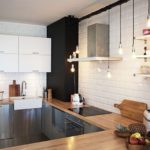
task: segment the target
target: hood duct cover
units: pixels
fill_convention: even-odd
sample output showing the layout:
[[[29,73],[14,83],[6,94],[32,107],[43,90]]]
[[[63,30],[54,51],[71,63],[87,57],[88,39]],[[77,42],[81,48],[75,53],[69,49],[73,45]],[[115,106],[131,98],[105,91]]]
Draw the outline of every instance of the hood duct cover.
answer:
[[[103,24],[94,24],[89,26],[88,27],[88,39],[87,43],[88,45],[88,49],[87,53],[88,57],[109,57],[109,25]]]

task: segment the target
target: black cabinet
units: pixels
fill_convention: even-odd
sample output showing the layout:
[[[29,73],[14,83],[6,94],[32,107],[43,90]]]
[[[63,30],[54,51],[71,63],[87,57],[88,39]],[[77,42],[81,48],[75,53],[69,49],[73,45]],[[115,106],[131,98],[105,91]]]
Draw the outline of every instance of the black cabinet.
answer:
[[[65,112],[62,111],[56,108],[51,106],[48,104],[44,104],[42,110],[42,133],[47,137],[52,140],[52,139],[56,139],[60,138],[65,137],[64,126],[64,122]]]
[[[52,124],[53,122],[53,129],[52,127],[53,133],[53,134],[52,138],[55,139],[62,138],[66,136],[65,131],[65,126],[64,122],[65,116],[65,112],[62,111],[58,109],[53,107],[52,112],[52,117],[53,115],[52,119],[53,118]]]
[[[76,47],[78,44],[78,19],[73,17],[65,17],[52,24],[47,27],[47,37],[52,38],[52,69],[51,73],[47,73],[47,86],[48,88],[52,88],[53,92],[53,97],[64,101],[70,101],[70,95],[74,93],[74,74],[70,72],[71,65],[72,64],[67,62],[67,58],[75,51]],[[75,70],[76,93],[78,90],[78,63],[74,63],[76,71]]]
[[[53,134],[52,123],[52,106],[51,106],[48,104],[44,103],[42,109],[42,133],[47,137],[50,139],[52,139]]]

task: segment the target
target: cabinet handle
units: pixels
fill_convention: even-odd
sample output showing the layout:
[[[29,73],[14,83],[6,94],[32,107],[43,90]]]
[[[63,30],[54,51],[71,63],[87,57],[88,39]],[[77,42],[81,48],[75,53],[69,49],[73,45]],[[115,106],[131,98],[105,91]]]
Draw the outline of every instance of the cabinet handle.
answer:
[[[38,52],[34,52],[31,54],[37,55],[40,53]]]
[[[31,70],[34,72],[39,72],[39,70]]]

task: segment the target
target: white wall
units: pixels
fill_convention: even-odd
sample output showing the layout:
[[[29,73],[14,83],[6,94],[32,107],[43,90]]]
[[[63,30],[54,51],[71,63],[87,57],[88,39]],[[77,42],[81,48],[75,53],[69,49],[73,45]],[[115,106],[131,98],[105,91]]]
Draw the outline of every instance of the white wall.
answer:
[[[13,83],[12,82],[12,80],[16,80],[20,85],[23,80],[25,80],[27,83],[27,95],[34,96],[41,96],[42,94],[42,88],[45,87],[46,87],[46,73],[0,73],[0,91],[3,90],[4,90],[5,94],[4,93],[4,98],[8,97],[9,91],[9,84]],[[0,34],[4,34],[17,35],[31,36],[46,37],[47,31],[46,26],[36,25],[26,24],[18,23],[4,22],[0,22]]]
[[[123,61],[119,62],[110,62],[110,66],[112,74],[112,78],[110,80],[106,78],[107,68],[107,62],[101,62],[100,63],[94,62],[89,62],[85,63],[81,62],[79,65],[79,89],[80,93],[84,96],[88,104],[90,104],[116,112],[119,112],[113,107],[114,103],[118,103],[124,99],[128,99],[140,101],[148,103],[150,108],[150,79],[145,79],[141,77],[133,77],[133,73],[139,72],[140,66],[145,62],[142,60],[132,59],[131,55],[132,35],[132,0],[122,6],[122,40],[124,52],[123,57]],[[79,57],[83,57],[87,55],[87,26],[96,23],[103,23],[108,24],[107,12],[101,14],[80,22],[79,33],[79,47],[81,52]],[[111,10],[110,36],[110,56],[118,56],[119,38],[119,7],[116,7]],[[147,9],[148,9],[147,0],[135,0],[135,36],[139,36],[142,35],[142,29],[146,27]],[[135,47],[137,53],[141,54],[143,53],[144,41],[135,41]],[[98,73],[97,69],[100,65],[102,71]]]

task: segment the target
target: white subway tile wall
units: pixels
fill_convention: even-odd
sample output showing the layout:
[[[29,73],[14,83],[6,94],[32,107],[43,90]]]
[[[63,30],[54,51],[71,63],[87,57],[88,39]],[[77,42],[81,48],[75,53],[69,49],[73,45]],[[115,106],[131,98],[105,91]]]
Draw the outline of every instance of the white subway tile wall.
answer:
[[[134,77],[133,74],[139,72],[140,67],[144,62],[144,60],[134,59],[132,57],[132,35],[133,37],[132,30],[132,0],[127,3],[122,5],[122,43],[124,51],[123,57],[123,61],[117,62],[110,62],[110,68],[112,75],[111,79],[106,78],[107,70],[107,62],[79,62],[79,92],[84,96],[87,103],[108,110],[115,112],[120,112],[114,107],[114,103],[120,103],[124,99],[128,99],[135,100],[147,103],[150,108],[150,78],[146,79],[138,76]],[[80,57],[87,57],[87,26],[97,23],[108,24],[108,11],[88,19],[80,22],[79,29],[79,41]],[[118,6],[110,10],[110,56],[119,56],[118,52],[119,42],[119,6]],[[146,28],[146,24],[148,5],[147,0],[135,0],[135,36],[142,36],[142,29]],[[135,45],[136,53],[140,54],[144,54],[144,41],[135,41]],[[150,48],[150,41],[148,44],[148,48]],[[98,68],[101,68],[101,70],[98,71]]]
[[[46,85],[46,74],[44,73],[0,73],[0,90],[4,91],[4,98],[10,97],[9,96],[9,84],[12,84],[12,81],[15,80],[16,80],[17,84],[20,84],[20,88],[21,86],[22,81],[26,81],[27,83],[27,88],[26,92],[27,96],[42,96],[42,91],[44,86],[45,89]]]
[[[17,84],[21,84],[22,81],[26,81],[27,83],[27,96],[42,96],[42,93],[43,87],[46,87],[46,73],[0,73],[0,90],[4,91],[4,98],[7,98],[9,95],[9,84],[12,84],[12,80],[16,80]],[[0,22],[0,34],[20,35],[25,36],[31,36],[46,37],[47,33],[46,26],[37,25],[25,24],[20,23],[4,22]]]

